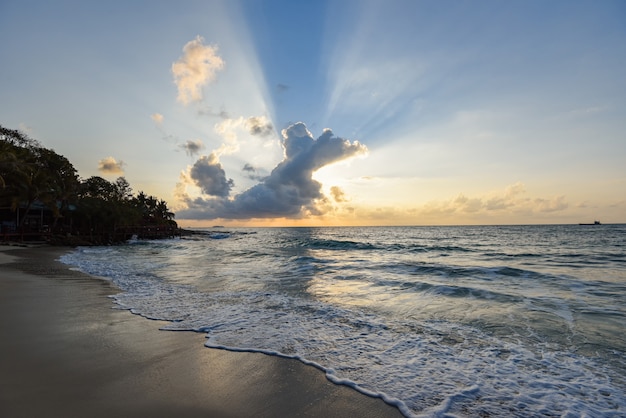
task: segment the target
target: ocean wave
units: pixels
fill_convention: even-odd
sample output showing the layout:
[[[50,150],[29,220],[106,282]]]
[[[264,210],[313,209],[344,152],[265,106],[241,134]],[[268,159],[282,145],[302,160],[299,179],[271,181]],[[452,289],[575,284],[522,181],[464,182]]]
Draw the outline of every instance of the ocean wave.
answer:
[[[590,244],[567,244],[591,258],[605,257],[605,263],[578,264],[577,259],[534,244],[544,242],[527,235],[534,234],[549,236],[553,228],[475,228],[265,229],[253,234],[230,234],[230,239],[175,240],[117,247],[84,247],[63,257],[63,261],[87,272],[108,278],[123,291],[113,297],[119,306],[147,318],[167,320],[169,330],[192,330],[207,333],[207,346],[235,350],[248,350],[300,359],[325,371],[329,379],[395,403],[406,416],[535,416],[555,414],[561,416],[618,416],[626,410],[625,318],[626,292],[619,256]],[[554,260],[574,260],[575,268],[556,264]]]

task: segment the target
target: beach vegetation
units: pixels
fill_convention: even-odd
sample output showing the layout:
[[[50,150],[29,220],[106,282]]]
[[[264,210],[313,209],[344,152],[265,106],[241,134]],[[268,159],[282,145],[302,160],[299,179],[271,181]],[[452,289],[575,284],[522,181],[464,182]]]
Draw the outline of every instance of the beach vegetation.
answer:
[[[0,127],[0,218],[1,224],[0,237],[14,237],[37,236],[76,238],[85,243],[112,243],[126,240],[133,235],[157,238],[174,234],[178,227],[174,220],[175,215],[163,200],[140,191],[136,196],[130,184],[123,176],[112,182],[98,176],[81,179],[76,169],[67,158],[45,147],[22,132]]]

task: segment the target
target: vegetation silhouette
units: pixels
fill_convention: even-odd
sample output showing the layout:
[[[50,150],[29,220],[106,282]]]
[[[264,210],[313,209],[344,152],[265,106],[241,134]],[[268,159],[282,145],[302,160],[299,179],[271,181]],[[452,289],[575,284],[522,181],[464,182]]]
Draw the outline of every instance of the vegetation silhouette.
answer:
[[[127,180],[122,176],[111,182],[97,175],[81,180],[77,171],[68,159],[52,150],[44,147],[37,141],[17,130],[11,130],[0,125],[0,239],[11,240],[44,239],[52,243],[76,245],[93,244],[97,245],[123,242],[134,236],[141,238],[163,238],[179,235],[181,231],[174,219],[175,215],[164,200],[148,195],[141,191],[135,195]]]

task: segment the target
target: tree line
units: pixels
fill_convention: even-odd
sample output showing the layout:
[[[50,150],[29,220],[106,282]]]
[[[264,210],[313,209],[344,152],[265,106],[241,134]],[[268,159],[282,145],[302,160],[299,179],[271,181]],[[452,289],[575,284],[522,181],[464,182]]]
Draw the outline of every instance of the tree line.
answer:
[[[125,240],[133,235],[166,236],[178,228],[174,219],[175,215],[164,200],[148,195],[141,191],[135,195],[128,181],[122,176],[111,182],[97,175],[85,179],[80,178],[75,168],[67,158],[44,146],[20,131],[8,129],[0,125],[0,218],[5,236],[8,231],[22,232],[35,229],[44,230],[57,237],[77,237],[90,243],[101,244]],[[46,225],[39,221],[45,212]],[[38,219],[33,213],[37,211],[42,214]],[[34,220],[35,228],[28,220]]]

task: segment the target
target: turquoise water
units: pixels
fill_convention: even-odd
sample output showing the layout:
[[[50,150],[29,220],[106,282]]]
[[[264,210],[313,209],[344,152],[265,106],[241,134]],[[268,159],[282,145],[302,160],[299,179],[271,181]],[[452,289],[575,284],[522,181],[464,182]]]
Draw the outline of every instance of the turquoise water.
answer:
[[[293,357],[325,370],[329,379],[394,403],[408,416],[626,416],[626,225],[577,226],[544,226],[308,228],[219,229],[176,240],[158,241],[133,241],[118,247],[83,247],[63,257],[64,262],[113,281],[123,292],[115,297],[117,305],[146,317],[170,321],[167,329],[206,332],[207,346]]]

